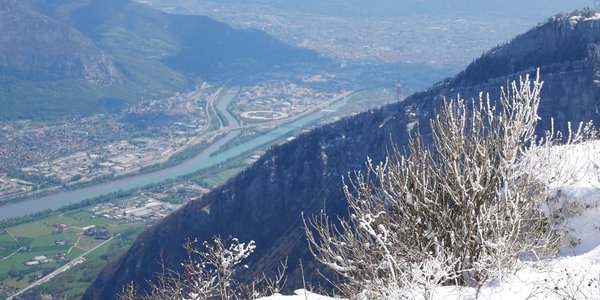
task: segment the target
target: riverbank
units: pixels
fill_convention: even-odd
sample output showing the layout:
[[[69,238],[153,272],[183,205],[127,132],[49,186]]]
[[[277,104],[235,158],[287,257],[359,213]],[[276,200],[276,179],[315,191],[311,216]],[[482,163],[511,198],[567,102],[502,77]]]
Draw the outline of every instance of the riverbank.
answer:
[[[204,169],[226,161],[237,156],[260,147],[301,128],[321,118],[327,114],[321,111],[325,106],[313,112],[291,122],[283,124],[274,129],[254,137],[232,148],[222,151],[222,147],[237,137],[241,131],[235,129],[236,124],[239,128],[239,123],[235,117],[230,114],[226,107],[232,98],[224,97],[217,107],[225,115],[230,126],[229,131],[225,136],[209,146],[196,156],[177,165],[153,172],[124,178],[80,189],[58,193],[38,198],[30,199],[3,206],[0,210],[0,220],[19,217],[48,209],[54,209],[111,193],[130,190],[172,179]],[[333,105],[338,102],[327,103]]]

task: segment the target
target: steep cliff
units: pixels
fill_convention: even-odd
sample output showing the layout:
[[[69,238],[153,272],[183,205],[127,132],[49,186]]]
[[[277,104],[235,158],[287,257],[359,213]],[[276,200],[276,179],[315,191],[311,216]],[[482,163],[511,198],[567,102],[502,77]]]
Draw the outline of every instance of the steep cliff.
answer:
[[[445,96],[452,97],[459,93],[465,97],[477,96],[481,90],[497,94],[501,86],[521,75],[534,73],[536,67],[540,67],[545,85],[540,113],[545,120],[553,116],[563,129],[566,121],[600,120],[598,109],[600,91],[596,83],[598,71],[598,42],[600,38],[600,16],[589,12],[578,12],[570,15],[558,16],[510,42],[487,53],[454,78],[441,82],[428,90],[415,94],[403,102],[360,114],[317,129],[283,145],[272,148],[255,164],[224,185],[204,196],[201,200],[192,202],[141,234],[135,243],[126,254],[106,267],[86,293],[85,299],[112,299],[126,283],[133,281],[143,288],[145,279],[151,278],[153,273],[159,270],[159,255],[162,249],[167,267],[176,268],[184,256],[181,245],[187,237],[208,240],[214,235],[232,235],[244,240],[255,240],[258,248],[249,265],[256,272],[269,271],[287,256],[290,263],[291,286],[301,286],[293,280],[299,278],[298,259],[304,259],[305,274],[315,280],[317,266],[310,258],[302,229],[301,213],[312,215],[325,207],[330,213],[347,214],[346,204],[342,195],[341,178],[354,170],[363,168],[367,156],[376,161],[383,160],[392,143],[405,144],[411,128],[427,132],[427,122]]]

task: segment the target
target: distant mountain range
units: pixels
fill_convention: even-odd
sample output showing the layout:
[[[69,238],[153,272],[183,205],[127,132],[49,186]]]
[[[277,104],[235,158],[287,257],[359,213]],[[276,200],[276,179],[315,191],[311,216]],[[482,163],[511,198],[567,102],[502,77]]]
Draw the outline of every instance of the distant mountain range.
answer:
[[[127,0],[0,0],[0,107],[0,120],[28,118],[33,119],[48,119],[66,117],[76,114],[99,113],[118,110],[127,102],[168,94],[187,87],[198,80],[219,80],[251,70],[291,64],[320,62],[320,58],[316,53],[286,45],[260,31],[238,30],[206,17],[170,14]]]
[[[238,237],[241,241],[256,240],[257,250],[249,263],[250,269],[256,272],[271,271],[278,266],[279,261],[287,257],[289,262],[290,287],[301,287],[298,259],[303,259],[305,275],[315,283],[319,280],[315,271],[318,267],[309,254],[302,227],[301,212],[309,216],[324,208],[331,214],[347,215],[347,207],[343,197],[341,178],[354,170],[362,170],[368,156],[376,162],[384,159],[393,142],[404,146],[412,130],[418,129],[427,136],[428,120],[434,113],[445,96],[452,97],[459,93],[465,97],[476,97],[480,91],[490,91],[492,95],[498,95],[500,87],[524,74],[532,74],[538,66],[545,82],[540,113],[544,120],[540,129],[549,127],[549,117],[555,117],[557,127],[566,128],[566,121],[600,121],[600,90],[597,83],[600,67],[600,15],[586,11],[565,15],[560,15],[503,45],[488,52],[455,77],[439,83],[427,90],[413,95],[403,102],[360,114],[309,132],[283,145],[272,148],[252,166],[222,186],[215,189],[197,201],[193,201],[142,233],[126,254],[106,267],[85,294],[84,299],[112,299],[128,283],[133,281],[141,287],[159,270],[162,252],[166,268],[177,269],[185,257],[182,245],[187,238],[209,240],[215,235]]]
[[[2,41],[0,45],[0,66],[1,74],[5,76],[14,76],[36,80],[47,80],[73,78],[78,79],[84,79],[90,82],[109,85],[117,82],[120,75],[109,57],[103,51],[96,47],[92,41],[73,27],[63,24],[24,6],[20,2],[12,0],[2,0],[0,4],[0,37]]]

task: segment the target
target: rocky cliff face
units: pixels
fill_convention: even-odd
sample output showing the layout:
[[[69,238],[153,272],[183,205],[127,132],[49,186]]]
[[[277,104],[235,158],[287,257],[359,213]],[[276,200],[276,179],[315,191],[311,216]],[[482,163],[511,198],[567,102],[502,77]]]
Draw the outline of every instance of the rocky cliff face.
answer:
[[[598,109],[600,91],[596,83],[599,69],[597,65],[600,17],[589,12],[556,17],[510,42],[487,53],[454,78],[440,83],[426,91],[413,95],[403,102],[360,114],[302,135],[293,141],[273,148],[251,167],[198,201],[192,202],[141,234],[136,242],[124,256],[108,265],[88,290],[84,299],[113,299],[126,283],[133,281],[142,286],[159,268],[159,254],[164,250],[166,266],[175,269],[184,256],[181,245],[187,237],[208,240],[214,235],[232,235],[244,240],[255,240],[258,247],[249,268],[259,273],[277,266],[278,262],[286,257],[290,263],[290,287],[301,286],[293,278],[299,278],[298,259],[303,259],[306,275],[315,279],[317,265],[310,260],[302,228],[301,212],[309,216],[323,209],[342,215],[348,214],[342,194],[341,178],[354,170],[363,168],[367,155],[375,161],[383,160],[392,143],[405,144],[411,128],[427,133],[427,122],[445,95],[451,97],[459,93],[465,97],[477,96],[482,89],[498,95],[499,87],[521,75],[534,73],[536,67],[540,67],[545,86],[542,95],[541,116],[546,120],[553,116],[564,129],[566,121],[600,120]]]
[[[109,85],[117,81],[120,75],[108,56],[99,49],[87,38],[83,34],[71,27],[67,26],[25,7],[15,0],[0,0],[0,74],[17,76],[24,79],[33,80],[84,79],[90,82]]]

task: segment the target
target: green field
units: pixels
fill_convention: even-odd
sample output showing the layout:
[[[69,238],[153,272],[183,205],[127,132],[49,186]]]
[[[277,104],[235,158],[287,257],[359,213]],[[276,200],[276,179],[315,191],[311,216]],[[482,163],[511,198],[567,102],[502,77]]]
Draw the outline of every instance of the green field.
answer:
[[[227,181],[228,180],[236,175],[240,172],[246,168],[242,167],[241,168],[237,168],[229,169],[219,173],[218,176],[223,182]]]
[[[38,222],[31,222],[33,223],[28,223],[5,229],[9,232],[14,236],[18,238],[21,237],[31,237],[31,238],[40,236],[45,235],[52,234],[53,230],[51,226],[44,223]]]
[[[221,184],[221,183],[211,178],[206,178],[202,180],[202,183],[207,186],[211,188],[215,187]]]
[[[56,212],[45,218],[32,222],[8,228],[0,234],[0,274],[6,274],[0,280],[0,284],[16,288],[24,288],[41,277],[61,266],[65,262],[56,262],[60,254],[65,254],[68,260],[74,259],[103,242],[83,235],[83,228],[93,225],[107,225],[113,235],[140,225],[127,223],[96,216],[84,210],[75,210],[64,213]],[[97,259],[106,254],[112,242],[95,250],[87,258]],[[45,256],[52,261],[29,266],[25,263],[33,261],[35,256]],[[59,245],[58,241],[68,241],[63,245]],[[20,246],[28,247],[17,252]],[[56,224],[62,224],[67,225],[62,228]],[[84,281],[76,286],[84,286]],[[89,285],[89,281],[85,281],[85,286]],[[75,293],[81,293],[80,289]]]
[[[6,232],[4,232],[0,234],[0,259],[2,259],[7,256],[16,251],[19,247],[19,243],[12,237]]]
[[[34,289],[35,294],[50,293],[54,295],[59,295],[64,298],[69,299],[81,297],[89,285],[96,277],[103,267],[111,260],[123,254],[136,237],[139,232],[148,226],[145,224],[119,224],[108,228],[113,232],[121,232],[116,238],[100,247],[95,251],[86,256],[86,262],[75,266],[68,271],[58,275],[53,280]],[[83,250],[74,247],[71,254],[66,256],[72,259],[82,254]]]
[[[236,175],[240,172],[246,168],[244,167],[239,167],[231,167],[230,169],[226,169],[215,174],[214,173],[208,174],[202,177],[201,180],[203,184],[212,188],[220,185],[224,183],[228,180]]]
[[[67,255],[66,255],[69,260],[72,260],[81,255],[85,252],[83,249],[76,247],[72,247],[67,251]]]

